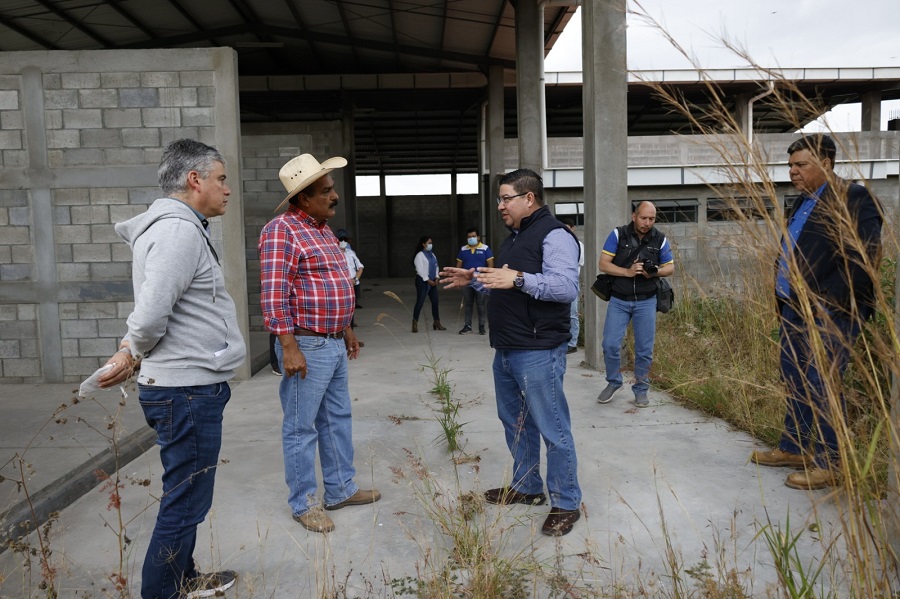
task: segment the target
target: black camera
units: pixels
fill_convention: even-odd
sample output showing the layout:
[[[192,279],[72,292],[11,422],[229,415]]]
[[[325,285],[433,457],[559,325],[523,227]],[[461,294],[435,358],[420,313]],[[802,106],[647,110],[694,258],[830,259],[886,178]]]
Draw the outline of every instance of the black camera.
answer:
[[[649,275],[654,275],[658,273],[659,267],[649,260],[644,260],[642,264],[644,272],[645,272]]]

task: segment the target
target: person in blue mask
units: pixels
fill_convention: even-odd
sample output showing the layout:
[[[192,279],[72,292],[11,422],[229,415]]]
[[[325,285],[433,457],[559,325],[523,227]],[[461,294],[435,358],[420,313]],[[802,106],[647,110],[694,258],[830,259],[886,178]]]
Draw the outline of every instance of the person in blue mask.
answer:
[[[419,241],[413,263],[416,271],[415,282],[417,297],[413,313],[412,327],[411,332],[418,333],[418,320],[427,295],[431,303],[434,330],[447,330],[440,322],[438,293],[439,269],[438,263],[433,251],[433,245],[431,236],[422,236]]]
[[[481,242],[478,228],[471,227],[466,231],[467,244],[460,249],[456,262],[456,267],[467,269],[483,267],[493,267],[494,263],[493,253],[489,246]],[[479,335],[485,335],[486,307],[487,296],[476,291],[470,285],[462,288],[465,306],[465,325],[459,332],[460,336],[472,332],[472,324],[473,306],[477,305],[479,328]]]

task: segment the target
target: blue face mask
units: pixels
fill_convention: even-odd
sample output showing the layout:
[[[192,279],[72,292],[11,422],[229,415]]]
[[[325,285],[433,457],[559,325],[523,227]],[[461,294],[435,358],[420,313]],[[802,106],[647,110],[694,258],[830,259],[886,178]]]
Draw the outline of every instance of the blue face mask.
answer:
[[[433,245],[434,244],[428,243],[425,247],[425,251],[430,252],[432,251]]]
[[[468,245],[472,246],[476,246],[478,244],[478,240],[477,237],[469,237],[467,241],[468,241]]]

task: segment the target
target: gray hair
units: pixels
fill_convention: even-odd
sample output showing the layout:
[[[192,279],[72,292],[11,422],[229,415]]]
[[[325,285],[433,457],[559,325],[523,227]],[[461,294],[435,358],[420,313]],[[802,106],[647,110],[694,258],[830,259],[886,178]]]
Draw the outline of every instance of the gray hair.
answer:
[[[192,171],[198,172],[202,179],[206,179],[216,163],[226,164],[224,158],[215,148],[198,141],[189,139],[180,139],[171,142],[165,147],[158,170],[158,179],[161,190],[167,195],[174,195],[184,193],[187,189],[187,175]]]

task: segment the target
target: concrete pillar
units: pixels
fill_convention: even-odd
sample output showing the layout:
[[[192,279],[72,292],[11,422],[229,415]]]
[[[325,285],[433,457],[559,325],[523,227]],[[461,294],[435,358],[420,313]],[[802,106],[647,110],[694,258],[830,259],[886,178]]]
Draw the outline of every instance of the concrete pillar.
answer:
[[[543,127],[545,106],[543,100],[544,77],[543,66],[543,11],[537,0],[521,0],[516,3],[515,14],[516,38],[516,65],[519,167],[531,169],[541,175],[544,162],[542,154],[543,140],[546,134]]]
[[[750,119],[751,113],[748,104],[752,96],[749,94],[738,94],[735,99],[735,106],[733,115],[735,122],[739,128],[740,131],[746,136],[751,131],[752,123],[750,123]]]
[[[627,222],[631,211],[627,196],[627,77],[626,54],[626,0],[603,0],[594,2],[585,2],[582,7],[583,63],[584,171],[585,233],[585,283],[592,283],[598,269],[599,253],[603,242],[613,228]],[[598,368],[602,361],[602,355],[598,340],[605,318],[606,304],[588,292],[585,296],[585,361]]]
[[[860,131],[880,131],[881,123],[881,91],[874,91],[863,94],[861,98],[862,102]]]
[[[484,238],[492,248],[498,248],[499,244],[506,235],[506,230],[498,211],[494,198],[498,195],[499,179],[505,170],[504,159],[504,78],[503,67],[496,65],[492,65],[489,70],[488,92],[487,155],[487,183],[484,195],[484,205],[486,212],[487,229],[484,234]]]
[[[50,185],[51,173],[48,162],[42,71],[36,67],[27,67],[22,70],[23,95],[26,126],[25,131],[29,154],[29,163],[32,170],[30,185],[32,219],[34,239],[34,271],[35,297],[38,303],[39,334],[41,353],[41,372],[44,382],[60,382],[64,381],[62,354],[62,342],[58,304],[58,280],[57,276],[53,210]]]
[[[391,237],[391,229],[393,222],[393,216],[391,212],[392,206],[386,192],[386,177],[382,171],[379,176],[379,182],[381,193],[379,199],[380,205],[378,213],[384,216],[380,229],[382,233],[381,238],[381,245],[385,253],[382,261],[381,276],[388,277],[393,276],[393,255],[391,249],[393,245],[390,243]]]
[[[342,196],[344,207],[344,217],[345,227],[355,239],[357,243],[360,234],[358,214],[358,206],[355,183],[355,153],[354,149],[355,131],[355,124],[354,109],[351,95],[346,92],[343,96],[342,125],[342,156],[346,157],[348,164],[342,171],[343,183],[343,191]]]
[[[461,199],[458,194],[457,187],[457,173],[454,167],[451,177],[451,186],[450,195],[448,199],[449,205],[448,205],[450,217],[449,219],[450,229],[450,248],[453,248],[458,242],[461,236],[460,229],[459,215],[461,214]],[[462,226],[468,226],[467,224]]]

